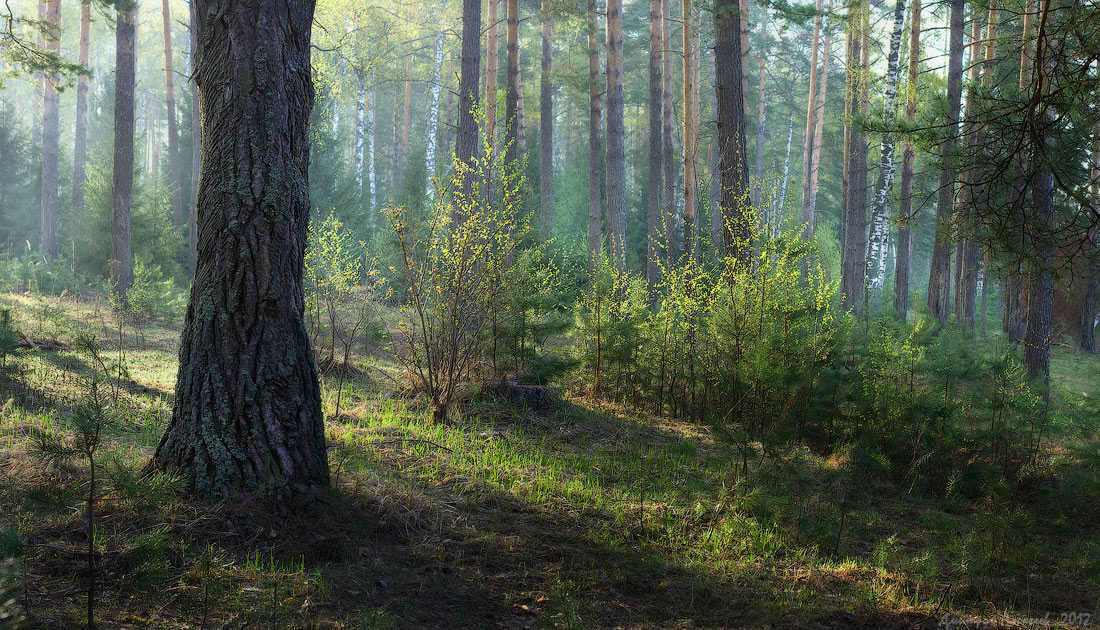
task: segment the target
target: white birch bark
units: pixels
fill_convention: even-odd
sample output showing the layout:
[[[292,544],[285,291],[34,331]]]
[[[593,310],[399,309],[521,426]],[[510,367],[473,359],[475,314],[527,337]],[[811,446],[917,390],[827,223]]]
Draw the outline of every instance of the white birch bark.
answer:
[[[369,187],[370,210],[377,208],[377,185],[376,162],[376,135],[377,131],[376,116],[376,106],[374,98],[374,74],[372,70],[367,91],[367,164]]]
[[[783,169],[783,174],[777,211],[780,218],[786,210],[785,205],[789,180],[790,162],[793,134],[793,121],[794,113],[792,108],[789,120],[788,131]]]
[[[366,92],[365,84],[361,79],[357,79],[356,120],[356,128],[353,160],[355,179],[356,195],[361,204],[363,199],[364,161],[364,152],[366,133],[366,114],[365,110]]]
[[[435,175],[440,99],[442,79],[442,69],[445,38],[445,29],[441,28],[436,43],[434,72],[433,76],[426,143],[427,192],[429,199],[434,199],[434,186],[432,180]],[[447,4],[446,0],[441,5],[441,13],[445,13]]]
[[[881,290],[883,285],[887,260],[887,245],[889,230],[887,211],[887,199],[895,172],[895,140],[892,132],[882,134],[879,183],[874,196],[873,203],[866,266],[867,288],[869,293]],[[904,21],[904,0],[896,0],[893,29],[891,34],[884,100],[886,115],[893,116],[896,110],[896,99],[898,74],[898,61]]]

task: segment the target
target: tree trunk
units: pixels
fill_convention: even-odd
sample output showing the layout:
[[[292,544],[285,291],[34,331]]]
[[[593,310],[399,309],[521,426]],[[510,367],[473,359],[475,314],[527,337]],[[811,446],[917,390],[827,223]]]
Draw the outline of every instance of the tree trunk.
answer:
[[[365,173],[364,169],[365,157],[365,149],[367,134],[367,116],[366,89],[365,80],[360,70],[355,70],[356,90],[356,121],[353,151],[353,166],[356,201],[359,206],[358,210],[362,215],[365,204],[364,187]]]
[[[598,17],[596,0],[587,0],[588,25],[589,93],[589,182],[588,250],[590,267],[594,267],[599,256],[601,247],[602,220],[601,213],[602,207],[601,156],[602,152],[600,87],[599,80],[599,44],[597,23]]]
[[[486,118],[486,139],[490,147],[496,147],[496,140],[495,136],[497,112],[497,85],[499,69],[498,63],[499,55],[499,10],[500,0],[488,0],[488,21],[486,39],[486,69],[485,86]]]
[[[968,145],[966,159],[968,166],[962,171],[957,209],[957,220],[959,231],[956,248],[955,299],[955,316],[957,324],[968,329],[974,327],[977,307],[978,279],[982,248],[978,240],[975,201],[981,194],[980,165],[976,162],[984,144],[982,125],[975,118],[975,110],[978,96],[976,92],[982,66],[992,66],[992,57],[985,64],[978,62],[982,40],[981,20],[975,16],[972,20],[972,26],[969,76],[964,118],[966,127],[963,133]],[[993,4],[990,9],[986,38],[986,56],[994,54],[993,42],[996,35],[996,10]],[[986,78],[990,78],[992,67],[986,74]]]
[[[622,0],[607,0],[607,35],[606,39],[607,57],[607,163],[606,168],[609,235],[610,252],[613,265],[620,271],[626,271],[625,239],[626,235],[626,187],[624,109]]]
[[[1100,250],[1098,234],[1096,228],[1090,228],[1090,249],[1087,253],[1088,273],[1086,280],[1086,290],[1082,300],[1082,306],[1080,328],[1080,347],[1083,351],[1091,353],[1096,352],[1095,333],[1098,301],[1100,303]],[[1091,180],[1090,185],[1090,196],[1094,207],[1090,221],[1091,225],[1097,221],[1096,208],[1100,208],[1100,133],[1094,140],[1090,169]]]
[[[200,104],[196,81],[190,79],[191,103],[192,160],[190,201],[188,205],[189,209],[189,261],[191,270],[194,270],[197,253],[197,205],[199,184],[201,169],[201,139]],[[197,67],[195,61],[197,50],[197,36],[198,28],[194,0],[189,3],[189,31],[191,76],[194,77]]]
[[[868,299],[876,297],[883,287],[887,260],[887,245],[889,233],[888,199],[895,172],[895,138],[892,132],[883,133],[880,150],[880,169],[873,202],[869,243],[866,265]],[[896,110],[896,98],[898,78],[898,63],[903,32],[905,0],[897,0],[894,12],[894,20],[887,61],[887,71],[884,97],[885,117],[889,119],[894,117]]]
[[[375,76],[373,70],[370,74],[367,91],[368,129],[367,163],[369,192],[369,209],[373,211],[377,206],[377,182],[376,161],[377,105],[374,97],[375,93]],[[372,211],[368,224],[373,220],[374,215]]]
[[[176,117],[176,103],[174,87],[175,78],[173,64],[173,56],[169,0],[162,0],[162,22],[164,46],[166,83],[166,102],[168,125],[168,154],[171,191],[171,200],[173,215],[173,224],[177,229],[182,230],[186,220],[183,207],[182,194],[182,180],[179,153],[179,136],[178,123]]]
[[[116,57],[113,179],[111,191],[111,215],[110,278],[113,291],[124,298],[133,281],[133,260],[131,246],[131,225],[134,160],[133,146],[135,125],[134,121],[136,80],[135,73],[135,30],[136,10],[118,12],[116,24]]]
[[[542,26],[541,70],[540,83],[540,232],[544,241],[550,238],[552,231],[554,170],[553,165],[553,106],[551,80],[552,60],[552,29],[549,0],[542,0],[543,21]]]
[[[948,109],[945,123],[947,136],[940,148],[942,167],[939,183],[934,244],[931,265],[928,292],[928,302],[930,313],[941,322],[946,322],[950,314],[950,287],[951,237],[956,173],[952,165],[958,131],[961,102],[962,80],[962,62],[965,0],[951,0],[947,86],[947,97]]]
[[[668,226],[662,224],[661,213],[663,168],[662,151],[663,146],[662,129],[662,59],[664,52],[662,13],[662,0],[650,0],[649,98],[648,105],[649,145],[649,173],[647,219],[647,248],[646,271],[649,294],[654,300],[660,278],[660,269],[659,260],[662,234],[666,234]]]
[[[85,204],[84,197],[85,174],[87,145],[87,123],[89,76],[83,74],[77,78],[76,107],[73,167],[73,183],[72,194],[74,214],[79,223],[83,216]],[[78,55],[81,66],[86,69],[90,69],[90,46],[91,0],[82,0],[81,11]]]
[[[158,447],[154,461],[159,468],[178,472],[200,498],[217,500],[247,493],[280,505],[316,497],[329,483],[320,390],[313,356],[303,318],[302,272],[309,217],[309,117],[314,95],[310,73],[310,33],[314,3],[310,0],[196,0],[199,17],[198,82],[207,129],[203,144],[205,170],[200,185],[199,257],[183,334],[173,418]]]
[[[663,167],[662,183],[663,185],[662,200],[663,215],[662,220],[665,232],[666,264],[670,266],[676,251],[675,227],[676,223],[676,192],[678,174],[676,166],[673,138],[674,134],[674,110],[672,86],[672,77],[671,0],[662,0],[662,38],[666,50],[662,57],[662,132],[661,136]]]
[[[762,50],[759,59],[757,96],[758,102],[755,154],[755,175],[752,182],[752,204],[759,217],[765,215],[761,207],[761,188],[763,184],[764,173],[763,171],[767,98],[766,89],[766,81],[767,61],[766,50]],[[761,42],[766,35],[768,12],[766,7],[761,6],[762,18],[760,32]]]
[[[865,96],[867,88],[867,48],[869,5],[863,0],[851,0],[848,4],[849,27],[846,80],[846,181],[841,220],[841,308],[857,316],[862,316],[864,303],[866,251],[867,247],[866,212],[867,182],[867,138],[856,122],[864,112]]]
[[[718,105],[717,128],[720,159],[720,174],[722,186],[721,205],[724,225],[723,240],[725,255],[731,257],[741,266],[749,265],[751,253],[751,226],[744,210],[749,197],[745,139],[744,83],[743,78],[741,30],[738,26],[742,17],[738,0],[715,0],[714,13],[716,40],[716,85]]]
[[[505,136],[507,169],[520,169],[523,155],[520,149],[519,140],[521,133],[519,119],[519,101],[520,95],[518,45],[518,0],[506,0],[507,19],[506,38],[506,123]]]
[[[59,252],[58,233],[59,225],[58,202],[59,172],[59,135],[60,131],[59,96],[56,86],[57,77],[44,75],[42,85],[43,93],[41,185],[40,205],[41,215],[41,235],[42,255],[49,259],[56,258]],[[60,0],[46,0],[46,17],[52,36],[46,38],[46,51],[59,55],[61,38],[61,21]]]
[[[478,188],[474,175],[480,152],[479,134],[477,117],[480,68],[481,5],[480,0],[463,0],[461,54],[460,71],[458,125],[455,148],[455,156],[456,170],[468,166],[472,169],[470,174],[462,179],[462,186],[467,196],[473,195]]]
[[[777,217],[777,228],[782,221],[783,215],[785,212],[785,205],[787,194],[790,170],[790,160],[793,136],[793,122],[794,110],[792,109],[789,116],[788,131],[783,166],[783,171],[778,202],[776,205]]]
[[[909,286],[911,265],[912,235],[911,227],[915,222],[915,212],[912,207],[912,186],[915,164],[915,152],[911,139],[906,137],[903,156],[900,190],[899,224],[894,284],[894,309],[897,317],[901,322],[906,322],[909,305]],[[921,20],[921,0],[913,0],[910,28],[909,56],[906,89],[906,120],[911,125],[915,119],[917,102],[919,71]]]
[[[408,168],[408,162],[410,146],[411,111],[411,55],[405,57],[404,88],[402,108],[402,119],[398,166],[398,176],[396,187],[398,194],[403,193],[405,186],[405,175]]]
[[[1049,401],[1050,367],[1050,350],[1053,334],[1055,240],[1054,227],[1054,176],[1051,164],[1053,143],[1050,134],[1038,139],[1033,149],[1036,160],[1035,175],[1031,187],[1035,229],[1030,231],[1033,235],[1036,258],[1028,304],[1027,324],[1024,341],[1025,349],[1025,361],[1030,379],[1043,381],[1043,398]],[[1035,94],[1043,97],[1049,93],[1057,59],[1053,39],[1047,30],[1051,0],[1041,0],[1039,26],[1034,66],[1036,83]],[[1039,114],[1048,125],[1056,118],[1053,108],[1048,108]]]
[[[1009,341],[1014,344],[1024,340],[1026,328],[1023,297],[1024,285],[1022,271],[1017,264],[1015,269],[1010,272],[1006,283],[1005,310],[1004,324]],[[1018,151],[1014,160],[1013,218],[1019,229],[1021,250],[1026,250],[1027,246],[1024,227],[1026,207],[1027,179],[1027,151]],[[1019,89],[1021,94],[1026,94],[1031,87],[1033,58],[1032,17],[1034,10],[1034,2],[1029,0],[1026,4],[1023,16],[1021,34],[1021,59],[1019,77]]]
[[[698,126],[699,104],[698,71],[698,20],[691,0],[683,0],[683,91],[684,113],[683,143],[684,179],[684,255],[688,261],[695,261],[697,254],[698,214]]]
[[[429,198],[434,198],[435,188],[434,180],[436,173],[436,156],[438,137],[440,98],[442,83],[442,76],[443,56],[446,30],[441,27],[436,42],[434,61],[434,68],[427,128],[426,147],[426,171],[427,175],[426,190]],[[444,0],[441,6],[440,15],[445,15],[447,0]]]
[[[804,225],[804,236],[809,237],[813,232],[814,214],[810,201],[810,194],[812,163],[811,158],[815,147],[814,139],[817,113],[818,69],[818,50],[822,20],[822,0],[817,0],[815,12],[813,32],[811,42],[810,73],[803,147],[803,174],[801,204],[802,221]]]
[[[810,156],[808,175],[809,181],[808,194],[803,203],[803,220],[807,227],[806,234],[811,236],[814,232],[816,219],[816,202],[819,184],[821,149],[824,136],[824,113],[828,84],[829,67],[831,52],[831,30],[827,21],[824,25],[825,30],[821,62],[821,70],[816,95],[815,106],[813,140]]]

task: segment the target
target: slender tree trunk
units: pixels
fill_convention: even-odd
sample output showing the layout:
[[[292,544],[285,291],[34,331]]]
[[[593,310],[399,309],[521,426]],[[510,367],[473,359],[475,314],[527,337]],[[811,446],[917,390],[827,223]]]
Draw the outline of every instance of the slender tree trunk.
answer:
[[[846,182],[842,209],[841,274],[840,288],[842,309],[858,316],[863,314],[865,281],[867,238],[866,222],[867,168],[867,136],[856,124],[863,111],[867,86],[866,41],[868,33],[869,5],[863,0],[851,0],[848,4],[849,26],[846,81]]]
[[[1080,349],[1090,353],[1096,352],[1095,332],[1097,315],[1097,307],[1100,300],[1100,238],[1095,227],[1090,229],[1089,240],[1090,246],[1087,256],[1088,273],[1086,279],[1086,289],[1082,299],[1082,305],[1079,340]],[[1094,139],[1090,169],[1090,195],[1093,208],[1090,218],[1090,225],[1097,221],[1097,208],[1100,208],[1100,129]]]
[[[818,51],[822,19],[822,0],[817,0],[815,12],[813,32],[811,42],[810,73],[803,147],[803,174],[801,204],[802,223],[804,224],[804,236],[809,237],[813,232],[813,212],[810,202],[810,193],[812,164],[811,157],[813,153],[815,144],[814,140],[817,111],[818,71]]]
[[[435,188],[433,181],[436,174],[436,155],[438,139],[440,96],[442,85],[442,74],[443,58],[446,30],[441,27],[437,37],[434,60],[435,60],[427,129],[426,148],[426,168],[427,176],[426,189],[429,198],[434,198]],[[444,0],[441,6],[440,15],[445,15],[447,0]]]
[[[659,260],[662,234],[666,232],[667,226],[662,225],[661,212],[663,168],[662,151],[663,146],[662,129],[662,59],[664,52],[662,13],[662,0],[650,0],[649,98],[648,105],[649,145],[649,174],[647,220],[647,254],[646,271],[649,294],[655,299],[660,276]]]
[[[377,105],[374,97],[375,93],[375,77],[373,69],[370,74],[367,92],[367,99],[368,119],[367,123],[368,135],[367,160],[368,168],[369,198],[369,207],[372,211],[377,207],[377,182],[376,159],[377,109]],[[370,216],[370,222],[373,222],[374,212]]]
[[[710,147],[710,188],[709,195],[710,217],[710,242],[715,258],[720,258],[722,252],[723,224],[720,199],[721,195],[720,159],[719,155],[717,135],[715,131],[711,138]],[[711,66],[712,73],[711,88],[713,88],[717,73],[715,46],[713,39],[707,48],[711,51]],[[716,89],[711,89],[711,118],[716,130],[718,106]]]
[[[808,175],[809,183],[807,191],[808,195],[803,202],[803,221],[806,225],[806,234],[811,236],[814,232],[816,219],[816,203],[819,184],[821,149],[823,143],[825,118],[824,113],[827,94],[830,58],[831,54],[831,29],[826,21],[821,63],[821,69],[818,85],[816,92],[813,139],[810,157]]]
[[[751,228],[745,209],[749,196],[748,168],[745,147],[745,122],[742,41],[743,32],[738,26],[744,16],[737,0],[715,0],[714,13],[716,40],[717,69],[716,84],[718,107],[717,125],[722,189],[721,203],[724,226],[723,238],[725,254],[742,266],[749,265],[751,253]]]
[[[471,169],[470,174],[461,178],[464,191],[469,198],[469,203],[473,203],[473,196],[481,193],[478,189],[479,182],[475,181],[476,163],[480,155],[479,133],[476,112],[479,106],[478,100],[480,70],[481,0],[463,0],[461,55],[460,70],[458,126],[455,149],[456,170],[467,166]]]
[[[59,251],[58,235],[59,225],[58,200],[59,176],[59,141],[60,125],[59,106],[60,100],[56,85],[57,77],[44,75],[42,83],[43,92],[41,186],[40,202],[41,218],[41,234],[42,256],[51,259],[56,258]],[[51,36],[47,37],[45,49],[50,53],[59,54],[61,39],[61,21],[60,0],[46,0],[46,20],[49,24]]]
[[[868,300],[877,296],[883,287],[887,261],[887,246],[889,234],[888,199],[895,172],[895,138],[892,132],[883,133],[880,150],[880,166],[878,180],[873,201],[870,234],[866,265]],[[884,97],[885,116],[892,119],[896,112],[896,96],[897,92],[899,60],[905,13],[905,0],[896,0],[894,12],[894,19],[887,61],[887,70]]]
[[[523,154],[519,145],[519,139],[522,134],[519,119],[519,101],[520,97],[518,43],[518,0],[506,0],[507,19],[506,38],[506,160],[509,169],[519,169]]]
[[[589,92],[589,183],[588,251],[590,267],[594,267],[599,256],[601,247],[602,219],[601,143],[602,137],[599,65],[598,17],[596,0],[587,0],[588,26]]]
[[[698,69],[698,20],[691,0],[683,0],[683,88],[684,116],[683,139],[684,181],[684,255],[690,262],[697,258],[698,211],[698,122],[699,106]]]
[[[522,83],[522,67],[521,56],[522,50],[517,43],[516,63],[517,72],[516,77],[517,111],[516,119],[517,123],[517,141],[519,149],[519,154],[521,158],[526,159],[527,155],[527,132],[525,122],[525,104]],[[518,43],[518,29],[517,31],[517,41]]]
[[[785,213],[785,208],[788,186],[790,170],[790,160],[793,137],[793,123],[794,111],[792,108],[789,117],[788,131],[783,166],[783,172],[778,202],[776,205],[778,215],[777,218],[777,224],[782,221],[783,213]]]
[[[978,288],[978,276],[982,250],[979,239],[975,202],[981,195],[980,166],[975,162],[984,143],[982,127],[975,117],[978,96],[976,92],[983,63],[979,62],[982,39],[982,21],[975,16],[972,20],[968,87],[964,112],[964,137],[968,146],[964,156],[969,164],[961,172],[959,196],[956,215],[959,232],[956,247],[955,299],[954,308],[956,323],[966,328],[973,328],[975,323]],[[993,54],[990,46],[996,35],[996,9],[991,6],[985,42],[987,54]]]
[[[116,57],[113,179],[111,191],[111,215],[110,278],[113,291],[124,298],[133,281],[133,259],[131,247],[131,224],[134,163],[134,124],[136,80],[135,75],[135,10],[117,12],[116,31]]]
[[[182,198],[182,180],[179,153],[179,137],[178,122],[176,118],[176,103],[174,85],[175,80],[173,62],[173,56],[169,0],[162,0],[162,23],[164,46],[166,86],[166,101],[168,125],[168,150],[169,170],[171,189],[171,199],[173,215],[173,223],[176,228],[182,230],[186,220]]]
[[[355,74],[356,88],[356,121],[353,151],[353,165],[355,192],[358,209],[361,215],[365,209],[366,199],[364,192],[365,172],[364,168],[365,158],[365,149],[367,134],[367,101],[365,79],[362,75],[362,71],[356,70]]]
[[[911,227],[915,222],[915,213],[912,202],[912,187],[915,164],[915,152],[911,139],[907,136],[904,144],[900,190],[899,224],[894,284],[894,309],[897,317],[901,322],[906,322],[909,305],[909,286],[911,265],[912,233]],[[906,87],[906,120],[911,125],[915,119],[917,102],[919,72],[921,19],[921,0],[913,0],[910,24],[910,34],[908,68]]]
[[[961,103],[962,81],[962,64],[965,0],[951,0],[951,11],[949,37],[949,54],[947,84],[947,98],[948,108],[946,120],[947,137],[941,145],[940,155],[943,165],[940,176],[937,203],[935,234],[928,291],[928,302],[930,313],[941,322],[946,322],[950,313],[950,278],[952,215],[954,202],[956,173],[952,165],[958,131]]]
[[[761,189],[763,185],[764,171],[764,153],[767,97],[766,86],[767,58],[765,49],[760,55],[758,72],[757,107],[757,121],[755,155],[755,173],[752,183],[752,204],[759,217],[763,217],[765,213],[761,207]],[[763,16],[761,23],[760,34],[762,41],[767,31],[768,12],[766,7],[761,6],[760,10]]]
[[[1024,275],[1018,264],[1009,274],[1006,285],[1004,324],[1009,341],[1014,344],[1023,341],[1027,325],[1024,309]],[[1026,251],[1027,245],[1024,226],[1026,221],[1027,189],[1027,151],[1017,151],[1014,161],[1013,219],[1019,228],[1021,250]],[[1034,0],[1029,0],[1024,9],[1021,33],[1021,59],[1019,77],[1019,87],[1021,94],[1026,94],[1031,87],[1033,59],[1033,48],[1032,17],[1034,10]]]
[[[497,94],[497,85],[499,69],[498,63],[499,55],[499,10],[500,0],[488,0],[488,21],[486,39],[486,71],[485,86],[486,118],[486,133],[488,146],[495,147],[497,142],[495,137],[498,99]]]
[[[623,43],[622,0],[607,0],[607,35],[606,39],[607,57],[607,163],[606,167],[608,208],[609,240],[612,262],[619,271],[626,271],[626,186],[623,71]]]
[[[304,318],[302,275],[309,214],[309,117],[314,95],[310,73],[310,33],[314,4],[312,0],[196,0],[200,22],[197,78],[207,130],[202,149],[205,155],[200,192],[199,257],[184,328],[173,416],[154,457],[157,468],[179,472],[197,496],[213,501],[245,494],[261,496],[281,508],[316,497],[329,483],[320,389]],[[266,63],[267,59],[283,59],[285,63]]]
[[[411,55],[405,57],[404,80],[404,89],[402,107],[402,119],[398,166],[398,177],[396,187],[399,195],[403,192],[405,187],[405,175],[407,171],[410,146],[411,112]]]
[[[47,79],[45,73],[37,70],[34,74],[34,85],[31,140],[32,147],[36,150],[41,149],[42,131],[42,119],[41,114],[44,110],[44,101]],[[41,22],[47,21],[47,11],[46,0],[38,0],[37,7],[37,19]],[[47,43],[43,34],[39,32],[36,42],[38,49],[47,49]]]
[[[197,84],[193,79],[196,73],[197,35],[198,30],[197,17],[195,10],[195,0],[190,0],[189,5],[189,29],[191,80],[190,79],[191,103],[192,166],[191,177],[191,189],[189,207],[189,255],[190,269],[194,270],[197,253],[197,206],[199,183],[201,176],[201,136],[200,101],[198,95]]]
[[[542,25],[540,93],[540,229],[543,240],[548,240],[552,234],[554,173],[553,162],[553,105],[551,79],[552,63],[552,26],[550,14],[550,0],[542,0],[543,21]]]
[[[674,110],[672,86],[672,75],[671,0],[662,0],[662,38],[665,48],[662,58],[662,148],[663,170],[662,181],[663,185],[662,198],[663,215],[661,219],[665,235],[666,263],[670,266],[677,250],[675,234],[676,216],[676,193],[678,170],[676,166],[673,137],[674,133]]]
[[[79,222],[83,217],[85,204],[84,195],[87,139],[87,123],[89,76],[82,75],[77,78],[76,107],[73,167],[73,183],[72,194],[74,214]],[[79,62],[85,70],[90,70],[90,44],[91,0],[82,0],[81,11],[78,54]]]

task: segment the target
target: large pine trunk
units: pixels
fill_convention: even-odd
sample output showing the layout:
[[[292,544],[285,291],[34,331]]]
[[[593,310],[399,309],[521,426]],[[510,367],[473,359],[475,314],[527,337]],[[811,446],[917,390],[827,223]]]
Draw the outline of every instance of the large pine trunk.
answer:
[[[945,123],[946,137],[940,146],[941,170],[938,192],[934,243],[930,269],[928,292],[928,304],[931,315],[941,322],[946,322],[950,314],[951,239],[956,173],[952,164],[958,131],[962,89],[962,66],[965,0],[951,0],[947,86],[947,102],[948,108]]]
[[[954,311],[957,324],[965,328],[973,328],[975,323],[981,246],[978,240],[975,202],[980,196],[980,169],[975,160],[982,149],[980,124],[975,119],[976,95],[982,64],[978,63],[982,38],[982,21],[975,16],[972,20],[969,60],[968,85],[963,116],[966,166],[961,172],[956,216],[957,234],[955,253],[954,296]],[[985,41],[991,41],[992,31]]]
[[[807,190],[808,196],[804,199],[803,212],[803,220],[806,224],[806,234],[812,235],[815,229],[816,213],[816,203],[819,186],[819,182],[821,151],[824,137],[825,105],[827,95],[829,71],[829,64],[831,52],[831,31],[829,23],[825,22],[825,30],[818,87],[816,95],[815,106],[813,141],[810,157],[808,174],[809,184]]]
[[[883,287],[887,260],[887,247],[889,232],[888,199],[895,172],[895,141],[893,132],[883,133],[880,149],[880,167],[873,200],[866,269],[868,299],[876,297]],[[885,113],[887,117],[893,117],[896,109],[896,98],[898,78],[898,63],[903,32],[905,0],[897,0],[894,11],[894,19],[887,62],[887,71],[884,97]]]
[[[58,201],[59,171],[59,135],[60,131],[59,94],[55,84],[56,78],[45,74],[42,84],[43,96],[41,174],[40,184],[41,248],[43,257],[51,259],[58,255],[59,247],[58,236],[59,224]],[[45,50],[56,55],[60,52],[61,23],[60,0],[47,0],[45,15],[53,36],[46,39]]]
[[[540,94],[540,232],[544,240],[548,240],[551,235],[553,208],[553,187],[554,183],[553,156],[553,106],[551,81],[552,59],[552,29],[549,0],[543,0],[542,4],[543,20],[542,24]]]
[[[506,38],[506,116],[505,126],[506,162],[509,168],[519,168],[519,162],[523,157],[519,143],[521,133],[519,119],[519,101],[520,97],[518,43],[518,0],[506,0],[507,19]]]
[[[674,129],[674,107],[672,87],[672,75],[671,0],[662,0],[662,38],[666,51],[661,60],[662,70],[662,132],[661,136],[663,168],[662,180],[663,190],[661,203],[663,210],[663,222],[665,229],[667,265],[671,266],[676,249],[675,229],[676,219],[676,193],[678,172],[676,165],[673,141]]]
[[[1090,353],[1096,351],[1095,336],[1097,305],[1100,300],[1100,245],[1096,228],[1091,228],[1089,236],[1088,265],[1088,273],[1086,279],[1086,289],[1082,302],[1079,345],[1082,350]],[[1100,208],[1100,136],[1094,140],[1090,169],[1090,195],[1094,208]],[[1095,222],[1097,218],[1094,210],[1089,222]]]
[[[663,52],[662,0],[650,0],[649,24],[650,28],[648,119],[649,131],[649,169],[647,223],[647,246],[646,275],[650,295],[655,297],[660,277],[659,259],[662,234],[666,233],[668,226],[662,225],[661,212],[663,169],[662,152],[662,58]]]
[[[1024,276],[1018,264],[1010,271],[1005,283],[1006,294],[1004,298],[1004,328],[1010,342],[1015,344],[1024,340],[1026,326],[1026,319],[1024,311]],[[1012,218],[1018,228],[1021,240],[1019,244],[1022,250],[1027,248],[1024,226],[1027,200],[1027,151],[1018,151],[1014,157],[1013,164],[1014,171],[1013,210]],[[1034,0],[1028,0],[1023,16],[1021,32],[1021,57],[1018,86],[1021,94],[1025,94],[1031,88],[1033,57],[1032,27],[1034,8]]]
[[[599,43],[597,23],[598,17],[596,0],[587,0],[588,26],[589,94],[589,172],[588,176],[589,192],[588,240],[589,266],[594,266],[599,256],[601,247],[602,217],[601,145],[602,141],[601,109],[599,75]]]
[[[111,194],[110,278],[112,287],[120,296],[125,296],[133,281],[133,261],[131,243],[132,194],[134,165],[135,97],[136,84],[135,65],[135,29],[136,11],[118,11],[116,22],[116,56],[113,176]]]
[[[764,153],[767,97],[766,84],[767,61],[766,50],[762,50],[759,58],[758,71],[757,102],[757,122],[755,146],[755,164],[754,177],[752,183],[752,204],[759,217],[764,218],[770,223],[771,216],[766,216],[761,206],[761,193],[764,176]],[[761,6],[761,11],[763,18],[761,22],[760,35],[762,39],[766,36],[768,11],[766,7]]]
[[[173,213],[173,223],[177,229],[182,229],[186,221],[182,198],[182,180],[179,153],[179,133],[176,115],[176,103],[174,86],[175,76],[173,65],[173,55],[171,31],[171,20],[169,0],[162,0],[162,23],[165,61],[166,89],[166,102],[168,125],[168,155],[171,192],[171,201]]]
[[[78,222],[82,219],[85,205],[84,190],[87,153],[87,124],[89,76],[81,74],[77,79],[72,192],[74,214]],[[79,63],[86,69],[90,69],[90,46],[91,0],[84,0],[81,5],[78,57]]]
[[[199,23],[197,79],[204,121],[203,168],[199,197],[199,252],[182,341],[173,417],[156,451],[155,462],[159,468],[179,472],[198,497],[215,500],[236,495],[252,495],[277,502],[307,500],[326,488],[329,478],[320,393],[314,359],[304,321],[302,276],[309,217],[309,116],[315,98],[310,73],[310,32],[315,2],[304,0],[196,0]]]
[[[722,192],[720,202],[722,207],[724,251],[741,265],[747,265],[751,255],[751,229],[744,209],[748,202],[748,167],[746,159],[744,93],[742,57],[742,31],[738,26],[741,21],[741,8],[736,0],[715,0],[714,13],[716,40],[716,84],[718,108],[717,125]]]
[[[626,175],[624,113],[622,0],[607,0],[607,33],[606,42],[607,54],[607,163],[606,167],[608,216],[610,253],[614,267],[622,272],[626,270]]]
[[[915,152],[911,139],[906,138],[903,156],[900,191],[899,225],[895,268],[894,289],[894,309],[897,317],[901,322],[906,322],[909,305],[909,288],[911,265],[912,239],[912,226],[915,221],[915,213],[912,202],[912,187],[915,165]],[[921,19],[921,0],[913,0],[912,13],[910,23],[910,40],[906,92],[906,119],[910,124],[914,121],[916,113],[919,70]]]

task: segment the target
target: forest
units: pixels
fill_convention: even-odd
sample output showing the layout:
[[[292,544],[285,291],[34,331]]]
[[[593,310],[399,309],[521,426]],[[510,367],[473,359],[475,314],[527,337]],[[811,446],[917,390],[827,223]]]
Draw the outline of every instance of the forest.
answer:
[[[1086,628],[1100,625],[1100,101],[1100,5],[1094,0],[5,0],[0,6],[0,630],[72,628],[248,629],[719,629]]]

